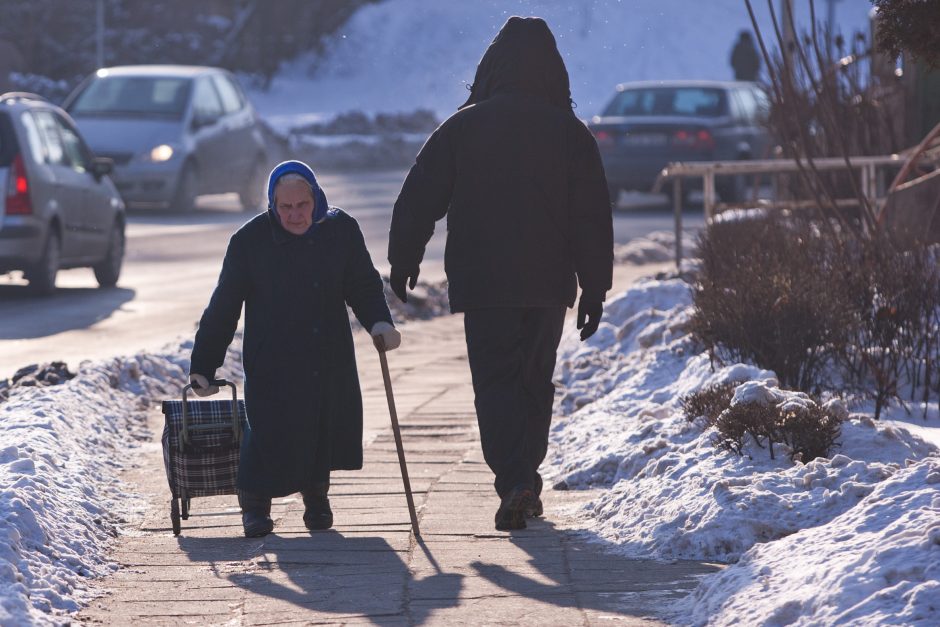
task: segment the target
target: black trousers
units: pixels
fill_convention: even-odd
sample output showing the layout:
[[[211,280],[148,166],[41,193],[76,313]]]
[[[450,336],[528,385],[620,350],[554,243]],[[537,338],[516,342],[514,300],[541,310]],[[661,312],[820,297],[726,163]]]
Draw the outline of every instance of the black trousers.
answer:
[[[514,487],[521,486],[541,492],[541,478],[536,471],[546,455],[554,395],[552,378],[565,315],[565,307],[545,307],[541,308],[496,308],[465,311],[464,324],[484,458],[495,475],[495,488],[500,497],[505,497]]]

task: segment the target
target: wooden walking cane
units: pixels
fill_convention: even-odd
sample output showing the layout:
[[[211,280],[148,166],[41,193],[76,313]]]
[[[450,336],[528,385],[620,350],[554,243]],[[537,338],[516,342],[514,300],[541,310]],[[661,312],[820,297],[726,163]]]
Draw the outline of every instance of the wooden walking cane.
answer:
[[[413,532],[416,537],[420,536],[419,527],[406,464],[403,446],[387,360],[384,339],[380,336],[375,336],[373,340],[379,354],[382,371],[389,409],[397,451]]]

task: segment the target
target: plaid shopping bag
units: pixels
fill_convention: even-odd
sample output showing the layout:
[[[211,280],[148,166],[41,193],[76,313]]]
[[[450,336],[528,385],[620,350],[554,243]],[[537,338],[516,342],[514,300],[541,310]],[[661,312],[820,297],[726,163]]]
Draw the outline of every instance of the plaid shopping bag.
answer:
[[[168,481],[173,498],[184,498],[232,494],[236,494],[236,478],[239,458],[240,434],[248,427],[244,400],[186,400],[187,425],[186,438],[184,432],[183,399],[162,402],[165,425],[162,437],[163,452]],[[233,401],[240,419],[237,429],[233,418]]]

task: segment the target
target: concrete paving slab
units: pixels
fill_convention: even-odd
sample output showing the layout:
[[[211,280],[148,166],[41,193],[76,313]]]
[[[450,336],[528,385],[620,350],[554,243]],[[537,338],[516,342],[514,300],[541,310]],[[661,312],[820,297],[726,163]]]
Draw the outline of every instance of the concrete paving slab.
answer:
[[[136,529],[129,530],[112,556],[120,570],[95,584],[100,596],[75,616],[78,621],[91,624],[204,625],[340,624],[347,625],[658,625],[657,613],[693,588],[698,576],[716,569],[715,565],[684,562],[664,563],[626,558],[587,532],[579,531],[563,513],[591,496],[587,493],[545,491],[545,519],[532,521],[528,529],[505,534],[492,528],[497,502],[490,473],[481,456],[461,317],[451,316],[404,326],[404,346],[389,355],[411,479],[423,536],[413,537],[378,362],[365,334],[356,333],[359,368],[364,395],[366,443],[364,468],[357,472],[334,472],[330,494],[336,523],[331,531],[309,532],[302,524],[303,504],[298,495],[273,500],[274,533],[262,539],[243,539],[239,512],[234,495],[193,500],[191,515],[178,539],[169,532],[168,495],[158,440],[163,417],[153,414],[154,443],[146,447],[140,467],[127,474],[152,505]],[[633,280],[639,272],[619,270],[618,280]]]

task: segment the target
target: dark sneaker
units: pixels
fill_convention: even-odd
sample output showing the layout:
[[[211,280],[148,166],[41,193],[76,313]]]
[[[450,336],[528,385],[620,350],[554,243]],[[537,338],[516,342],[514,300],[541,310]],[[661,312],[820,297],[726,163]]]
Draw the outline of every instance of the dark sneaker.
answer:
[[[525,520],[528,511],[534,511],[537,498],[531,489],[524,487],[517,487],[512,490],[502,501],[495,517],[495,528],[502,531],[527,528]]]
[[[303,519],[305,525],[308,530],[323,530],[331,528],[333,524],[333,515],[327,495],[329,487],[328,483],[326,484],[319,484],[308,490],[302,491],[302,495],[305,508]]]
[[[267,515],[262,512],[249,510],[242,513],[243,528],[245,537],[251,538],[262,537],[267,535],[273,531],[274,524],[272,519]]]

